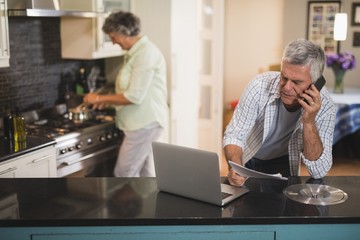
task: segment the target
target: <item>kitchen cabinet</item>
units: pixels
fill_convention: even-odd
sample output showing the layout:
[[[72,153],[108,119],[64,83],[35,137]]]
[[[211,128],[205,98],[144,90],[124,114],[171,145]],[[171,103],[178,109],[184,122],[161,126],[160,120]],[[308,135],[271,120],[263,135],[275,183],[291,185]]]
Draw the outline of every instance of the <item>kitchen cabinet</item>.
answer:
[[[3,178],[14,178],[15,176],[15,172],[16,172],[18,168],[16,162],[10,161],[12,162],[7,162],[0,165],[0,177]]]
[[[264,240],[274,240],[276,235],[275,231],[263,231],[259,229],[254,231],[246,231],[237,230],[241,227],[237,227],[232,231],[227,231],[229,229],[210,226],[207,226],[203,228],[187,227],[182,226],[173,231],[172,226],[170,231],[159,228],[155,232],[150,228],[146,229],[138,228],[140,232],[131,231],[122,231],[118,232],[118,229],[113,228],[107,231],[87,232],[81,232],[57,234],[32,234],[32,240],[86,240],[93,239],[112,240],[116,239],[119,240],[134,239],[134,236],[139,237],[137,239],[142,239],[142,235],[148,239],[165,239],[188,240],[196,240],[205,238],[210,240],[215,239],[222,239],[245,240],[249,239]],[[185,227],[188,231],[182,231]],[[208,230],[211,228],[217,230]]]
[[[56,169],[56,152],[53,144],[47,147],[39,149],[34,151],[14,158],[4,162],[0,164],[0,178],[6,178],[37,177],[56,177],[57,174]]]
[[[121,9],[127,11],[131,10],[131,0],[95,0],[89,1],[73,0],[69,6],[69,9],[73,10],[84,11],[99,12],[98,16],[94,18],[66,17],[62,17],[60,26],[61,38],[62,58],[69,59],[95,59],[119,56],[124,55],[124,51],[118,44],[113,44],[110,38],[102,30],[102,26],[108,13],[116,9]],[[66,2],[62,4],[62,9],[67,10]]]
[[[10,49],[9,42],[8,21],[7,12],[7,4],[6,0],[0,0],[0,67],[9,67],[10,52],[9,49]]]

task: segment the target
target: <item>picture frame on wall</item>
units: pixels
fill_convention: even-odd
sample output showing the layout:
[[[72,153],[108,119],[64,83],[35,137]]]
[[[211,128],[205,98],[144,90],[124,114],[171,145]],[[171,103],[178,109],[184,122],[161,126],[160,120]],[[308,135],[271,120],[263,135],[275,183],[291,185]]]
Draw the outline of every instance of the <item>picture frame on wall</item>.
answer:
[[[360,32],[354,32],[353,35],[353,47],[360,47]]]
[[[307,35],[307,39],[321,46],[324,50],[326,54],[337,53],[339,46],[339,42],[334,40],[333,36],[334,28],[335,14],[340,12],[341,5],[341,1],[308,1],[308,14]]]
[[[352,3],[352,8],[351,21],[351,25],[354,26],[360,26],[360,2],[356,2]]]

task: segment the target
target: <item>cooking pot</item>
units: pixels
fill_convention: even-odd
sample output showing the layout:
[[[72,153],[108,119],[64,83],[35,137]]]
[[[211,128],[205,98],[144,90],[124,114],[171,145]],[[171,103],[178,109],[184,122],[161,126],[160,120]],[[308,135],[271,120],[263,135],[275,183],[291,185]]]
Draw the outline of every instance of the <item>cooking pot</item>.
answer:
[[[68,118],[70,120],[71,120],[76,123],[81,123],[92,118],[93,114],[93,111],[87,107],[88,106],[83,103],[78,106],[74,108],[69,109]]]

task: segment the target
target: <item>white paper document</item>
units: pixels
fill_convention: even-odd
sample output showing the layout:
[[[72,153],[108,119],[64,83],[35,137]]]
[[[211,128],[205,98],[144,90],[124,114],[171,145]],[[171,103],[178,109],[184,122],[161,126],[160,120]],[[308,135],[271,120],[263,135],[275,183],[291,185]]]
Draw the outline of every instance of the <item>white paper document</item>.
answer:
[[[287,178],[282,176],[280,173],[276,174],[268,174],[249,169],[243,166],[231,161],[229,161],[230,166],[234,169],[235,172],[241,176],[245,177],[262,178],[269,178],[274,179],[287,180]]]

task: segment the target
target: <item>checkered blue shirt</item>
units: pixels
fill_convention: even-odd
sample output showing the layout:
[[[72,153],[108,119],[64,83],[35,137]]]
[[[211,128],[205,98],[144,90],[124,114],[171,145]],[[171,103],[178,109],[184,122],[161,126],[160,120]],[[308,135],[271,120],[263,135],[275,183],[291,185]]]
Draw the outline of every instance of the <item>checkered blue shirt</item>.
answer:
[[[253,157],[260,148],[263,142],[267,137],[276,113],[276,99],[280,98],[279,90],[280,72],[266,72],[256,76],[249,84],[242,95],[231,120],[225,131],[223,142],[224,146],[231,144],[240,146],[244,150],[243,160],[243,164]],[[336,112],[335,106],[325,87],[321,91],[322,106],[315,119],[316,124],[324,149],[322,155],[315,161],[310,161],[305,158],[303,154],[303,126],[301,122],[301,118],[303,114],[303,109],[301,109],[301,115],[297,123],[288,145],[290,172],[292,176],[296,176],[300,174],[300,161],[302,160],[306,167],[310,175],[314,178],[322,178],[327,174],[332,165],[332,149]]]

